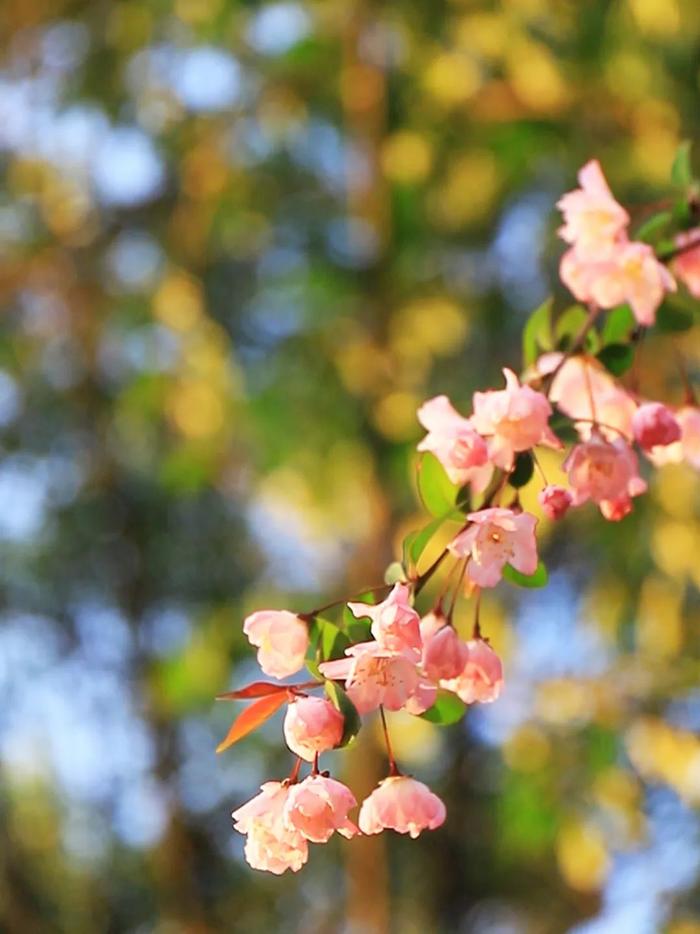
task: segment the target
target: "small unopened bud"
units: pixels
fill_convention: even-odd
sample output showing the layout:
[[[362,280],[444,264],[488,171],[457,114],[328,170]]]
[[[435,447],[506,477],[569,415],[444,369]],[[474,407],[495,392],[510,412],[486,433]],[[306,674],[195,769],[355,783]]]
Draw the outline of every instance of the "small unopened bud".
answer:
[[[538,499],[544,513],[549,519],[556,520],[560,519],[565,515],[572,504],[573,499],[571,493],[563,487],[556,485],[548,485],[539,494]]]

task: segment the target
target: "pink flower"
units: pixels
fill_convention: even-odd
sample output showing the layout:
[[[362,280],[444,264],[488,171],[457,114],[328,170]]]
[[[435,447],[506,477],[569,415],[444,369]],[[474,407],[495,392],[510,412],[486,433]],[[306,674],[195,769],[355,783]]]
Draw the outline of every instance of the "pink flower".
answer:
[[[245,847],[246,860],[254,868],[271,872],[278,875],[289,869],[296,873],[308,860],[308,845],[306,839],[297,831],[288,827],[284,820],[284,812],[290,788],[284,782],[267,782],[261,786],[261,793],[232,813],[234,828],[247,836]]]
[[[335,831],[349,839],[358,832],[356,826],[348,818],[348,811],[358,803],[349,788],[342,783],[320,774],[308,776],[304,781],[290,787],[284,810],[284,821],[291,831],[300,833],[306,840],[317,843],[326,843]]]
[[[479,433],[489,437],[489,455],[494,464],[507,470],[512,468],[515,453],[527,450],[538,444],[545,444],[554,448],[561,448],[561,443],[548,427],[548,420],[552,413],[551,405],[545,396],[528,386],[521,386],[517,376],[510,369],[503,369],[507,389],[475,393],[473,399],[474,409],[473,424]]]
[[[467,661],[461,673],[456,677],[442,682],[442,687],[454,692],[468,705],[475,702],[486,703],[494,701],[499,697],[504,683],[502,663],[498,655],[484,639],[479,638],[466,642],[467,654]]]
[[[409,602],[411,588],[406,584],[400,582],[395,584],[387,599],[376,605],[354,602],[348,603],[348,607],[357,618],[368,617],[372,619],[371,633],[381,648],[393,652],[410,651],[418,655],[421,649],[420,618]]]
[[[501,580],[503,567],[507,562],[523,574],[529,575],[535,572],[538,562],[535,534],[537,519],[527,512],[517,513],[507,508],[491,508],[468,514],[467,518],[471,524],[448,545],[449,550],[459,557],[469,557],[466,574],[476,584],[482,587],[493,587]]]
[[[412,838],[416,838],[424,829],[434,829],[445,823],[446,811],[443,802],[424,784],[407,776],[391,776],[382,781],[379,785],[362,804],[359,817],[359,827],[364,834],[376,834],[390,828],[400,833],[409,833]]]
[[[402,709],[411,714],[417,716],[423,713],[433,706],[437,698],[437,683],[426,677],[419,677],[419,681],[416,688],[406,701]]]
[[[344,728],[344,717],[326,698],[307,696],[309,697],[298,697],[289,704],[284,722],[284,734],[287,745],[292,752],[311,763],[317,754],[334,748],[340,743]]]
[[[583,438],[588,438],[593,430],[593,422],[597,421],[601,423],[600,433],[613,439],[621,434],[628,438],[632,438],[632,420],[637,408],[635,401],[597,362],[577,355],[565,361],[555,376],[549,393],[551,401],[564,413],[576,421],[582,420],[576,427]],[[561,354],[552,353],[541,356],[536,364],[541,375],[554,371],[563,358]]]
[[[679,463],[684,461],[696,470],[700,470],[700,409],[695,406],[685,406],[676,412],[676,419],[681,428],[681,440],[663,447],[657,447],[649,452],[649,458],[657,466],[662,466],[669,463]]]
[[[647,484],[638,474],[638,464],[636,456],[627,443],[621,439],[609,442],[596,432],[586,441],[573,448],[563,466],[568,474],[573,493],[573,505],[579,505],[589,499],[598,504],[603,515],[610,520],[619,520],[631,510],[631,498],[645,492]]]
[[[623,233],[629,221],[629,216],[623,207],[613,197],[597,160],[590,160],[580,171],[578,176],[581,187],[564,195],[557,204],[564,215],[564,224],[558,232],[562,239],[575,246],[577,253],[583,258],[591,258],[603,254],[610,242]]]
[[[565,515],[572,504],[573,498],[570,492],[560,485],[549,484],[538,494],[538,500],[545,515],[552,520],[559,520]]]
[[[680,233],[675,238],[675,246],[685,250],[673,260],[673,270],[685,285],[689,292],[696,298],[700,298],[700,229],[696,228],[693,230]],[[693,248],[684,249],[693,243],[699,243]]]
[[[463,669],[467,662],[468,652],[467,647],[451,625],[444,625],[424,642],[422,664],[426,676],[434,681],[456,677]]]
[[[430,451],[437,457],[452,482],[460,485],[471,483],[476,492],[481,492],[490,483],[493,467],[488,462],[488,454],[486,442],[475,429],[470,419],[465,418],[456,411],[446,396],[442,395],[425,402],[418,410],[418,419],[428,432],[426,436],[418,445],[418,451]]]
[[[446,617],[440,608],[432,610],[420,619],[420,631],[423,645],[433,636],[446,625]]]
[[[660,402],[650,402],[641,405],[633,417],[632,426],[635,440],[644,451],[649,451],[658,446],[666,446],[681,439],[681,427],[671,410]]]
[[[271,677],[282,679],[299,671],[304,665],[306,652],[308,647],[308,632],[306,624],[297,616],[289,611],[263,610],[250,615],[244,620],[243,630],[251,644],[258,647],[257,658],[262,670]]]
[[[367,642],[352,646],[345,651],[349,658],[322,663],[318,668],[326,678],[345,681],[345,690],[360,714],[368,713],[382,705],[389,710],[400,710],[420,689],[420,679],[416,663],[406,656],[383,649],[377,642]]]
[[[656,311],[667,292],[676,291],[676,283],[664,265],[658,261],[652,248],[645,243],[622,241],[615,244],[607,256],[602,261],[590,261],[583,259],[572,249],[565,253],[560,263],[560,277],[575,297],[581,301],[594,303],[605,310],[628,302],[638,322],[644,326],[654,325]]]

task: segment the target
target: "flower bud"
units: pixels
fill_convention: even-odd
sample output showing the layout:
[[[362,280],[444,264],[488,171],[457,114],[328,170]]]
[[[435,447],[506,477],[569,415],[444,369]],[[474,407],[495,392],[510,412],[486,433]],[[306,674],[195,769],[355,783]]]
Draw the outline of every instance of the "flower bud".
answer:
[[[333,749],[341,740],[344,728],[344,717],[331,702],[323,697],[298,697],[289,704],[283,726],[285,741],[292,752],[307,761],[312,762],[317,754]]]
[[[423,668],[428,678],[437,681],[457,677],[464,668],[469,654],[466,646],[451,625],[445,625],[431,636],[424,642],[423,657]]]
[[[566,513],[572,504],[573,498],[570,492],[561,486],[550,484],[543,489],[538,496],[538,500],[546,517],[552,520],[557,520],[562,518]]]
[[[635,413],[632,420],[632,427],[635,440],[644,451],[649,451],[658,446],[666,446],[680,440],[681,436],[681,427],[670,409],[661,403],[651,402],[640,406]]]
[[[456,693],[465,703],[470,704],[475,702],[488,703],[497,699],[501,692],[503,684],[503,672],[502,663],[498,655],[490,646],[487,641],[481,638],[477,638],[469,641],[466,645],[468,652],[468,658],[463,670],[458,677],[443,682],[443,687]]]

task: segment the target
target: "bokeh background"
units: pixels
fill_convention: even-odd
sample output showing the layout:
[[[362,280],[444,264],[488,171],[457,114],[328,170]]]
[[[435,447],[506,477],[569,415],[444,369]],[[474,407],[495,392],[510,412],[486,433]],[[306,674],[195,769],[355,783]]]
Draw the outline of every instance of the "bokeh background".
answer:
[[[277,720],[222,757],[213,753],[234,712],[211,697],[253,675],[253,657],[240,632],[243,615],[263,605],[304,609],[379,582],[404,533],[422,521],[412,485],[419,402],[442,391],[466,408],[474,388],[498,385],[501,365],[519,366],[519,334],[528,312],[557,287],[556,200],[586,159],[598,156],[621,200],[646,205],[667,198],[673,153],[700,125],[700,14],[696,0],[319,0],[82,0],[2,0],[0,17],[0,929],[11,934],[206,934],[274,932],[533,934],[696,934],[700,931],[700,564],[700,479],[684,467],[665,468],[622,525],[605,524],[591,508],[543,534],[552,581],[543,592],[501,587],[485,602],[483,626],[506,659],[508,686],[503,699],[445,730],[398,714],[390,719],[399,759],[448,801],[449,823],[415,842],[394,836],[316,847],[303,874],[274,878],[248,870],[228,816],[263,780],[289,771]],[[642,390],[680,402],[677,349],[700,375],[700,337],[693,333],[647,341],[639,368]],[[352,753],[332,760],[334,770],[362,794],[384,773],[383,751],[371,724]]]

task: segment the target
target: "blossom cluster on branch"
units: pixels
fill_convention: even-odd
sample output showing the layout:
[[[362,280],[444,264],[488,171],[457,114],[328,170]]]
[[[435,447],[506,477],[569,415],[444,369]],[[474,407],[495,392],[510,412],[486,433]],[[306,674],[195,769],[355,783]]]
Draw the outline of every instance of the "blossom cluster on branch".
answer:
[[[404,542],[404,561],[388,569],[387,583],[353,600],[341,600],[315,611],[261,610],[250,615],[242,626],[269,681],[259,681],[220,697],[253,701],[235,721],[217,751],[223,751],[286,706],[283,730],[286,745],[297,758],[288,779],[264,783],[260,793],[233,813],[234,827],[246,836],[245,855],[251,866],[275,873],[300,869],[308,858],[308,843],[326,843],[335,832],[346,838],[391,829],[414,837],[445,822],[445,804],[420,781],[402,774],[393,755],[384,711],[404,711],[440,724],[456,723],[470,704],[495,702],[504,687],[502,662],[480,629],[480,592],[505,580],[525,586],[542,586],[547,576],[536,547],[538,517],[522,509],[519,491],[537,472],[542,481],[537,503],[548,520],[561,520],[568,511],[591,501],[608,521],[623,520],[648,485],[641,473],[649,467],[684,460],[700,470],[700,411],[687,378],[685,403],[677,408],[639,394],[634,371],[624,385],[621,378],[632,366],[643,334],[664,311],[664,299],[678,288],[671,269],[693,296],[700,297],[700,239],[690,187],[679,211],[657,214],[630,240],[630,214],[614,199],[598,162],[590,161],[579,173],[580,187],[558,201],[565,220],[558,233],[568,246],[560,265],[561,280],[584,306],[569,307],[553,324],[551,301],[533,313],[524,333],[525,367],[521,376],[504,368],[505,387],[474,393],[471,414],[461,414],[444,394],[424,402],[416,416],[427,432],[419,444],[418,489],[433,520]],[[349,814],[358,804],[351,790],[319,767],[319,756],[353,741],[363,717],[379,710],[387,746],[388,775],[361,804],[356,824]],[[563,452],[561,482],[549,482],[536,456],[541,446]],[[460,526],[430,565],[420,571],[422,554],[447,521]],[[459,598],[473,599],[474,621],[470,639],[462,639],[452,621]],[[415,606],[425,586],[439,571],[443,578],[436,597],[421,615]],[[281,682],[307,667],[312,679],[295,685]],[[308,776],[300,780],[301,763],[312,765]]]

